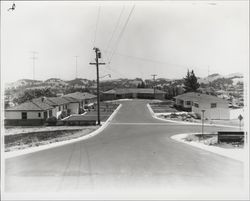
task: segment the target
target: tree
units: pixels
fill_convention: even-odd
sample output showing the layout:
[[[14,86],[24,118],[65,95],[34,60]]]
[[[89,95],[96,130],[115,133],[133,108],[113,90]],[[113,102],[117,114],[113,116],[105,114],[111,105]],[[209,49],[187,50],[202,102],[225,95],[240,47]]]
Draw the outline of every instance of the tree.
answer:
[[[193,69],[190,74],[189,69],[186,76],[184,79],[184,86],[185,92],[197,92],[197,90],[200,86],[198,82],[197,81],[197,77],[195,75]]]
[[[16,103],[20,104],[25,102],[28,101],[29,101],[35,98],[44,97],[42,96],[49,97],[54,97],[57,95],[53,93],[50,88],[43,88],[41,89],[29,89],[25,90],[23,94],[19,95],[19,97],[14,99],[13,102]]]

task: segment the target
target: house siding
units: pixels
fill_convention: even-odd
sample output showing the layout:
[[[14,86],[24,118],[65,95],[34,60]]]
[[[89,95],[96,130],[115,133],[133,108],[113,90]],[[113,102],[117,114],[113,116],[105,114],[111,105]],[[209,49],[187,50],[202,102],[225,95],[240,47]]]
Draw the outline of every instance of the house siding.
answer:
[[[79,114],[79,103],[70,103],[68,106],[69,111],[70,109],[70,114]]]
[[[40,111],[5,111],[5,119],[22,119],[22,112],[27,112],[27,119],[43,119],[44,115],[43,117],[44,114],[43,111],[38,112]],[[38,113],[42,114],[41,115],[39,118]]]
[[[205,110],[204,114],[204,118],[210,119],[230,119],[230,113],[229,109],[226,104],[221,103],[217,103],[217,107],[215,108],[211,108],[211,104],[210,102],[206,103],[202,103],[194,102],[199,104],[199,108],[192,106],[192,111],[195,113],[202,115],[202,110]]]

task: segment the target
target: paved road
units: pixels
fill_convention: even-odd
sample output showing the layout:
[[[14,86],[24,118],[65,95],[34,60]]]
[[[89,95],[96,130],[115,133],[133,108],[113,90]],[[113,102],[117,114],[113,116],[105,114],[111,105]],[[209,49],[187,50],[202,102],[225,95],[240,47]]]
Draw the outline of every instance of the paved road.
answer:
[[[6,171],[5,184],[5,191],[10,192],[79,192],[110,189],[161,189],[165,190],[170,189],[205,189],[215,190],[224,187],[232,189],[242,187],[243,177],[243,163],[205,151],[185,144],[174,141],[169,137],[175,134],[189,132],[200,132],[200,126],[191,126],[165,122],[152,118],[146,106],[147,101],[143,100],[137,100],[135,101],[126,101],[122,102],[123,105],[109,126],[103,132],[96,136],[87,140],[47,150],[12,158],[6,160],[5,167]],[[217,131],[219,128],[211,127],[207,127],[205,131]]]

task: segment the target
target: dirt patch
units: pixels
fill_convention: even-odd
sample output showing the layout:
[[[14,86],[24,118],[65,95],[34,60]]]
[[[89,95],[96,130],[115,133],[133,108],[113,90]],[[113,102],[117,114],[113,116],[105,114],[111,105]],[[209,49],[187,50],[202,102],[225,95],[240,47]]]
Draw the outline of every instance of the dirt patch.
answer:
[[[203,134],[205,135],[200,134],[196,134],[194,135],[189,135],[185,138],[183,139],[186,141],[191,142],[193,142],[191,141],[201,143],[206,145],[210,145],[222,148],[231,149],[245,148],[244,147],[244,143],[242,142],[234,142],[228,143],[224,142],[222,143],[218,143],[218,135],[216,134]]]
[[[52,143],[57,142],[69,140],[81,137],[90,133],[100,127],[97,126],[93,126],[89,127],[84,127],[84,129],[67,130],[63,130],[43,131],[37,132],[23,133],[19,134],[7,135],[4,137],[5,147],[5,152],[9,152],[12,151],[25,149],[31,147],[37,147],[43,145]]]

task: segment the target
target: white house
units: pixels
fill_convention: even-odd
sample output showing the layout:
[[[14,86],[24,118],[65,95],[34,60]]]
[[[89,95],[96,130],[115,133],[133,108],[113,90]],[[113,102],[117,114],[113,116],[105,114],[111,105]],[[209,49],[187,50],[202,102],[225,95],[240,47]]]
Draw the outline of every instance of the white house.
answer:
[[[184,110],[191,111],[200,115],[202,115],[202,110],[204,110],[204,118],[211,119],[230,119],[230,112],[227,101],[218,97],[205,94],[196,93],[194,92],[189,92],[191,93],[186,93],[175,97],[175,103],[177,107],[180,107],[184,109]]]
[[[80,108],[84,108],[84,106],[88,106],[91,105],[97,101],[97,96],[89,93],[83,92],[85,93],[79,92],[74,92],[76,93],[72,93],[64,95],[63,97],[69,97],[74,99],[78,101],[80,105]]]
[[[42,98],[38,98],[31,100],[36,103],[40,103],[42,102],[47,104],[53,107],[52,111],[52,115],[56,117],[57,118],[59,118],[62,113],[63,112],[64,112],[66,116],[73,114],[79,114],[79,104],[77,100],[73,98],[67,97],[40,97]]]
[[[29,126],[42,125],[47,118],[52,116],[52,113],[53,107],[45,103],[36,103],[29,101],[13,107],[5,109],[5,125],[12,125]]]

